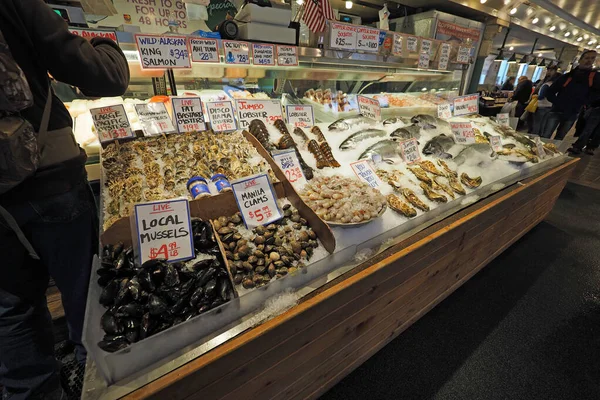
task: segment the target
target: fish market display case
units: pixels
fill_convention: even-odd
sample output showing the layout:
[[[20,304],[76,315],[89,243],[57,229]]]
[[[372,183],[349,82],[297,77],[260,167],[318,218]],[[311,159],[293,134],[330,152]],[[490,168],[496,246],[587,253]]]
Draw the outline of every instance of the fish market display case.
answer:
[[[175,72],[178,95],[198,95],[205,101],[251,97],[281,99],[282,104],[312,104],[315,112],[315,125],[297,129],[278,119],[273,125],[253,120],[247,130],[224,133],[208,131],[169,134],[110,144],[98,151],[101,174],[101,256],[94,262],[87,307],[84,341],[89,353],[83,399],[143,398],[170,399],[316,398],[427,312],[548,214],[576,163],[560,152],[555,143],[523,135],[489,118],[476,115],[437,119],[437,105],[451,100],[460,81],[453,72],[408,68],[392,60],[379,60],[376,54],[339,59],[333,51],[300,48],[299,67],[283,68],[210,66]],[[132,248],[131,219],[134,204],[184,197],[189,199],[196,259],[178,263],[154,262],[137,265]],[[283,220],[248,230],[242,223],[233,194],[208,183],[206,196],[191,199],[187,179],[196,175],[207,177],[219,173],[232,180],[264,173],[271,179]],[[357,94],[376,98],[383,108],[381,122],[359,116],[355,107]],[[149,79],[159,77],[160,73],[141,71],[132,58],[132,88],[143,94]],[[283,150],[294,150],[298,169],[284,171],[274,159]],[[100,99],[106,105],[123,102],[128,113],[140,99]],[[451,128],[451,122],[473,128],[461,142]],[[69,110],[79,109],[83,125],[88,105],[72,103]],[[139,130],[137,115],[130,116],[133,129]]]

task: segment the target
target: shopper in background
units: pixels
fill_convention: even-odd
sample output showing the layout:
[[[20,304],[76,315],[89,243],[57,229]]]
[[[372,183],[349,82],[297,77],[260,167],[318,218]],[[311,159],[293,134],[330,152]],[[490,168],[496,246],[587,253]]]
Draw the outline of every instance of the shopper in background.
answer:
[[[547,76],[544,80],[543,84],[540,86],[538,94],[537,93],[538,98],[537,109],[534,115],[533,124],[533,128],[531,133],[538,135],[544,131],[544,124],[546,115],[549,113],[552,107],[552,103],[546,98],[547,93],[551,86],[561,75],[557,71],[555,66],[552,70],[549,69]],[[550,71],[554,72],[550,75]]]
[[[540,132],[540,136],[547,138],[551,138],[556,129],[555,140],[563,140],[575,122],[582,106],[589,103],[594,94],[594,92],[600,88],[600,78],[592,68],[596,58],[597,52],[593,50],[587,50],[581,55],[578,66],[570,72],[563,75],[556,80],[547,91],[546,97],[552,104],[551,110],[546,116],[543,123],[544,128]]]
[[[509,91],[513,91],[514,89],[514,83],[515,77],[509,77],[504,83],[501,89],[502,90]]]
[[[518,80],[518,84],[513,94],[512,101],[518,101],[515,109],[515,117],[520,118],[523,114],[532,94],[533,86],[532,82],[525,76],[521,76]],[[521,125],[523,121],[519,120],[519,125]]]
[[[72,121],[64,105],[50,90],[49,72],[55,79],[77,86],[88,96],[114,96],[123,94],[129,84],[129,72],[126,59],[117,45],[108,39],[96,38],[90,42],[69,32],[63,19],[41,0],[4,0],[0,9],[0,29],[12,56],[24,73],[33,96],[33,106],[20,112],[38,133],[47,126],[46,141],[37,143],[40,148],[40,166],[34,174],[0,196],[0,204],[8,213],[0,215],[0,251],[2,255],[0,270],[0,386],[4,388],[3,398],[13,400],[66,398],[60,384],[58,365],[54,357],[54,338],[51,318],[46,303],[45,290],[52,275],[61,293],[71,340],[77,345],[76,357],[80,363],[85,362],[86,353],[81,341],[88,283],[93,254],[97,249],[97,214],[93,195],[88,184],[85,170],[86,154],[76,144],[72,131]],[[73,370],[83,377],[83,364]],[[42,115],[49,115],[49,122],[44,124]],[[44,113],[47,104],[49,112]]]
[[[579,133],[576,142],[567,150],[572,154],[577,155],[581,153],[584,149],[587,154],[593,155],[595,150],[598,146],[597,142],[598,140],[597,136],[600,126],[600,99],[596,99],[586,109],[583,115],[583,121],[584,119],[583,127]]]

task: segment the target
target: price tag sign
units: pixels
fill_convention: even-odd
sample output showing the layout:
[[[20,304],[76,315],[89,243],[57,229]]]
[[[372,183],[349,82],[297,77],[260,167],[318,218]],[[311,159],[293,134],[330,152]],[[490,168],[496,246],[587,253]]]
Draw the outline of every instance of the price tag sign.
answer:
[[[207,112],[212,129],[216,132],[227,132],[236,130],[237,128],[232,101],[217,101],[215,102],[209,102],[205,103]]]
[[[357,27],[350,25],[341,23],[331,22],[330,25],[330,48],[336,49],[353,51],[356,47],[357,35]]]
[[[130,138],[134,137],[125,109],[123,105],[115,105],[113,106],[89,109],[90,111],[97,134],[100,142],[104,143],[119,139]]]
[[[539,158],[543,158],[542,159],[546,157],[546,153],[544,147],[543,148],[543,143],[538,136],[535,139],[536,148],[536,152]]]
[[[450,54],[451,45],[448,43],[442,43],[441,48],[440,56],[438,65],[438,69],[441,70],[446,70],[448,66]]]
[[[295,149],[289,149],[280,151],[272,152],[272,156],[274,160],[278,165],[283,172],[290,183],[294,184],[303,185],[307,182],[304,176],[299,163],[296,153]]]
[[[279,66],[297,66],[298,62],[297,47],[295,46],[291,46],[277,45],[277,62]]]
[[[418,143],[415,138],[411,138],[411,139],[400,142],[399,146],[402,157],[407,164],[411,164],[422,160],[419,151]]]
[[[451,118],[452,116],[451,108],[449,103],[438,104],[438,118],[447,119]]]
[[[403,39],[402,35],[395,33],[394,33],[393,37],[393,41],[392,54],[396,56],[402,56],[403,52],[402,51],[402,43]]]
[[[499,113],[501,114],[497,114],[496,119],[499,125],[506,126],[510,126],[510,122],[509,115],[508,113]]]
[[[246,65],[250,64],[249,50],[249,43],[245,42],[226,40],[222,40],[222,42],[224,49],[225,62],[228,64],[237,64]]]
[[[438,67],[439,70],[447,70],[449,59],[449,57],[447,57],[441,56],[439,60]]]
[[[501,151],[503,149],[502,144],[501,137],[498,135],[490,135],[489,140],[490,140],[490,144],[492,148],[495,152]]]
[[[136,34],[135,37],[136,43],[140,56],[140,60],[142,69],[155,69],[178,68],[191,68],[190,58],[188,53],[187,40],[185,36],[163,36]]]
[[[216,63],[220,63],[219,52],[219,47],[217,39],[201,38],[189,38],[189,42],[191,53],[191,57],[193,62]]]
[[[461,63],[465,64],[469,63],[471,47],[465,47],[459,46],[459,49],[457,55],[457,63]]]
[[[356,50],[368,52],[377,52],[379,47],[379,31],[380,30],[366,27],[357,27],[357,33]]]
[[[267,175],[268,174],[261,174],[250,177],[230,182],[239,209],[245,224],[248,229],[261,225],[266,225],[283,218],[281,211],[277,205],[275,192]]]
[[[471,144],[475,143],[475,134],[471,122],[451,122],[451,129],[455,137],[456,143],[463,144]]]
[[[407,37],[406,38],[407,44],[407,48],[409,52],[416,53],[418,48],[418,38],[414,36],[409,36]]]
[[[374,188],[378,188],[382,183],[376,174],[368,160],[360,160],[349,164],[358,178],[369,185]]]
[[[239,99],[236,100],[236,104],[238,119],[240,129],[246,129],[252,120],[257,119],[261,120],[266,124],[272,124],[279,119],[283,120],[281,105],[280,100],[269,100]]]
[[[188,98],[172,98],[173,112],[178,130],[181,134],[183,132],[202,131],[206,130],[201,100],[199,97],[190,97]]]
[[[457,97],[453,100],[454,108],[454,116],[460,116],[474,114],[479,114],[479,94],[473,94],[464,96]]]
[[[135,232],[134,243],[137,243],[139,258],[141,264],[149,260],[164,258],[171,262],[181,261],[194,258],[195,257],[188,199],[183,199],[170,200],[138,204],[134,206]]]
[[[168,113],[164,103],[154,102],[156,103],[135,104],[135,109],[139,117],[145,136],[155,136],[163,133],[167,134],[177,132]]]
[[[357,96],[360,114],[365,117],[373,119],[377,121],[381,121],[381,110],[380,105],[378,100],[363,96]]]
[[[268,44],[253,44],[252,46],[253,60],[253,64],[256,65],[275,66],[275,46]]]
[[[421,52],[419,55],[418,66],[418,68],[424,69],[428,69],[429,68],[430,56],[429,54],[425,52]]]
[[[91,30],[93,29],[70,28],[69,29],[70,32],[78,36],[80,36],[88,40],[90,40],[96,37],[104,38],[108,38],[118,43],[117,37],[115,31]]]
[[[421,53],[427,53],[427,55],[431,55],[432,46],[433,44],[432,40],[426,39],[422,39],[421,42]]]
[[[310,105],[286,105],[286,110],[287,120],[289,124],[295,127],[310,127],[314,126],[314,120],[313,107]]]

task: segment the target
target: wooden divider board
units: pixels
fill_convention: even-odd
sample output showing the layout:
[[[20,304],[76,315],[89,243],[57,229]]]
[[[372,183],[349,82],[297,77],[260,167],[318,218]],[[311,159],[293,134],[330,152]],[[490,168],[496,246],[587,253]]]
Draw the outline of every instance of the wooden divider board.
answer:
[[[499,254],[542,220],[550,211],[575,166],[576,160],[572,160],[545,173],[505,189],[396,245],[320,289],[287,312],[226,342],[221,346],[128,395],[127,399],[225,399],[238,400],[255,398],[280,400],[315,398],[322,394],[403,331],[465,282]]]

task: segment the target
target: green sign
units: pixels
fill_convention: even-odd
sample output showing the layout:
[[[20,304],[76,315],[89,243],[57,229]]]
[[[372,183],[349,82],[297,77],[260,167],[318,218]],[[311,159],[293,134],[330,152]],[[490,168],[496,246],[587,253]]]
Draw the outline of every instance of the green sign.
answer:
[[[208,18],[206,22],[209,29],[216,31],[216,27],[223,21],[227,18],[228,13],[232,18],[237,14],[237,10],[233,3],[229,0],[210,0],[210,4],[207,6]]]

